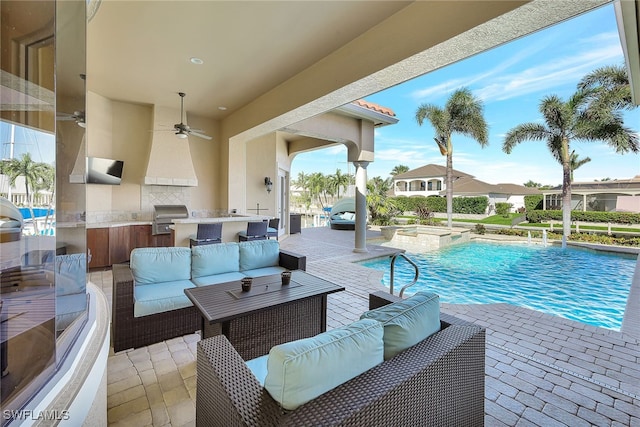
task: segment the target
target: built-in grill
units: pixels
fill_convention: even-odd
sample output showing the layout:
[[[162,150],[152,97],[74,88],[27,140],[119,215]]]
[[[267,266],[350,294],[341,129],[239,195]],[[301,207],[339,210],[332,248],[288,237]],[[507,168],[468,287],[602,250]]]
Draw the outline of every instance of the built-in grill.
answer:
[[[189,217],[188,211],[185,205],[154,205],[154,209],[152,227],[152,235],[165,234],[170,234],[170,226],[173,222],[174,219],[185,218]]]

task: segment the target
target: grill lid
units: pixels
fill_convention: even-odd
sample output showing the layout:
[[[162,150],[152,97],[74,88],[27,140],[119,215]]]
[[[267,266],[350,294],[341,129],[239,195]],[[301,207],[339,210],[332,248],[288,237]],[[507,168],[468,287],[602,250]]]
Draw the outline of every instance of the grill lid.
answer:
[[[185,205],[154,205],[154,220],[164,220],[182,218],[188,218],[189,216],[187,208]]]

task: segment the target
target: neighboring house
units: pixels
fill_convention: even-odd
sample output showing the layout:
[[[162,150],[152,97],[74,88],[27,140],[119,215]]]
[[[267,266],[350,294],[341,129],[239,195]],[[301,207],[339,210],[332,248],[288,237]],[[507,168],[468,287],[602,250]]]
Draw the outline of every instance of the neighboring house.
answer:
[[[484,196],[489,199],[488,214],[495,210],[495,204],[503,202],[512,204],[512,212],[524,206],[524,196],[534,194],[541,194],[539,190],[515,184],[506,183],[498,184],[491,184],[475,179],[472,175],[453,169],[453,197],[473,197]],[[446,167],[438,165],[430,164],[394,176],[394,192],[396,196],[446,196]]]
[[[640,175],[636,175],[635,177],[628,179],[605,181],[583,182],[572,182],[572,209],[586,211],[611,211],[640,212]],[[550,189],[541,191],[544,196],[543,209],[561,209],[562,199],[562,188],[560,186]]]

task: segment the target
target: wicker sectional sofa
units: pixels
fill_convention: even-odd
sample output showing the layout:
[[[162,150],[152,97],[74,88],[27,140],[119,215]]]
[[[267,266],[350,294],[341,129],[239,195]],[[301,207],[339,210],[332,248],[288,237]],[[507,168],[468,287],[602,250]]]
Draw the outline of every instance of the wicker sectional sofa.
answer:
[[[278,273],[285,269],[306,269],[306,257],[280,250],[278,242],[273,239],[238,243],[233,242],[189,248],[177,247],[151,248],[141,248],[132,250],[130,263],[113,265],[112,324],[112,342],[115,352],[148,345],[194,332],[200,328],[200,314],[183,292],[185,288],[210,285],[237,280],[246,276],[256,277]]]
[[[484,420],[485,329],[448,315],[440,314],[440,330],[400,353],[292,410],[284,410],[263,386],[224,336],[217,336],[198,342],[196,421],[197,426],[369,426],[483,426]],[[370,307],[375,308],[399,299],[384,293],[370,295]]]

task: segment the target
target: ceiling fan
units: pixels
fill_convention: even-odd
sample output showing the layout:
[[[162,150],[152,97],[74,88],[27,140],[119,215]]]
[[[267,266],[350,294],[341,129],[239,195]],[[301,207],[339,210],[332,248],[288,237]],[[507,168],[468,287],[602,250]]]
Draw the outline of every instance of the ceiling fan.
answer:
[[[184,98],[186,94],[182,92],[178,93],[181,98],[181,114],[180,123],[174,125],[175,135],[179,138],[186,138],[191,135],[205,139],[210,140],[213,138],[205,134],[199,129],[191,129],[188,125],[184,124],[183,120],[184,114]]]
[[[81,127],[86,128],[85,115],[84,111],[74,111],[74,114],[64,113],[59,113],[55,116],[57,121],[75,121],[77,125]]]

